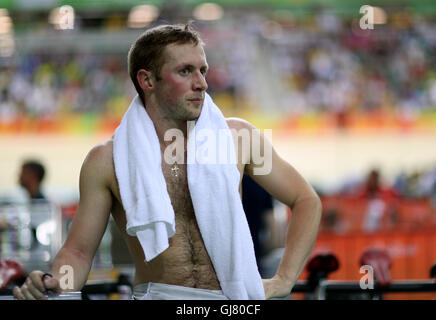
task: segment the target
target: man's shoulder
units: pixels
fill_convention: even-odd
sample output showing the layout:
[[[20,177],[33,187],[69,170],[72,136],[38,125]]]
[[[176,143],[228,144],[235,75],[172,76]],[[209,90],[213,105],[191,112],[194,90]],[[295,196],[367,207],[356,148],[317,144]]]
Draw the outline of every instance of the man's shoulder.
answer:
[[[114,139],[110,138],[94,146],[88,153],[85,159],[83,164],[83,168],[86,168],[90,170],[94,170],[101,173],[101,170],[113,170],[113,140]]]
[[[113,157],[113,139],[112,137],[92,147],[88,154],[87,159],[92,160],[103,161],[107,160],[108,161],[112,161]]]
[[[234,129],[238,130],[243,129],[247,129],[249,130],[256,129],[256,127],[248,121],[241,118],[234,117],[230,117],[225,119],[229,128],[230,129]]]

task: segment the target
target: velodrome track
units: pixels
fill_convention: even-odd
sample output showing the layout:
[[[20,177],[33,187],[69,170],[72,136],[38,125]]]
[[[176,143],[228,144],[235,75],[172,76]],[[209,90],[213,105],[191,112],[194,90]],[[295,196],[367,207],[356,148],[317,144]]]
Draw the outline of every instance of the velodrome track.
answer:
[[[393,132],[363,133],[293,134],[276,134],[273,130],[273,144],[279,154],[297,168],[310,183],[325,188],[339,186],[348,179],[362,179],[371,168],[375,166],[381,169],[382,177],[391,183],[395,176],[402,171],[411,172],[417,170],[428,170],[436,166],[436,132],[415,132],[403,133]],[[38,135],[32,134],[10,135],[0,135],[0,194],[7,192],[16,187],[20,164],[25,158],[34,157],[44,162],[48,171],[45,187],[48,194],[55,194],[60,190],[68,192],[77,193],[80,167],[89,150],[95,145],[110,137],[110,134],[102,135],[68,135],[56,134]]]

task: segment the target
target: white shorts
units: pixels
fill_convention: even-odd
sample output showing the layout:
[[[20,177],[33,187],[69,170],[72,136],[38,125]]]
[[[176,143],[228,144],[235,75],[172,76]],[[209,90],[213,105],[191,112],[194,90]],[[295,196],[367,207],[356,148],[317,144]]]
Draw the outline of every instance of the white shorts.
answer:
[[[228,298],[223,294],[221,290],[212,290],[193,288],[181,286],[158,283],[149,282],[135,286],[133,292],[133,299],[136,300],[228,300]]]

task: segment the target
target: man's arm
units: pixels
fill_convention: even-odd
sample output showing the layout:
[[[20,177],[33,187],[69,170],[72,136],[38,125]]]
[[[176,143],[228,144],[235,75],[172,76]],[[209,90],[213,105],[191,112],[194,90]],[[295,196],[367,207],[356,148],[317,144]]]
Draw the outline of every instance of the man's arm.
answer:
[[[33,271],[26,280],[22,288],[14,287],[14,295],[19,299],[44,299],[43,293],[48,289],[53,289],[57,291],[68,289],[76,291],[81,289],[85,284],[92,265],[93,258],[107,226],[112,203],[112,199],[107,177],[110,176],[111,164],[111,153],[107,145],[99,145],[91,150],[83,164],[80,175],[80,201],[70,230],[67,238],[64,244],[54,259],[51,270],[54,279],[48,277],[43,279],[43,271]],[[62,266],[71,266],[73,271],[73,289],[59,287],[59,281],[64,274],[60,273]]]
[[[315,191],[297,171],[276,153],[271,144],[260,131],[247,122],[246,127],[251,129],[251,139],[257,139],[258,143],[252,143],[250,163],[246,165],[245,170],[260,185],[274,197],[291,208],[292,213],[287,232],[284,254],[277,271],[272,279],[264,280],[266,298],[285,296],[289,294],[300,275],[316,242],[322,211],[321,201]],[[252,157],[263,153],[265,157],[263,163],[258,160]],[[272,168],[268,174],[256,174],[256,172],[265,173],[265,169],[258,171],[259,167]],[[267,149],[271,152],[259,152]]]

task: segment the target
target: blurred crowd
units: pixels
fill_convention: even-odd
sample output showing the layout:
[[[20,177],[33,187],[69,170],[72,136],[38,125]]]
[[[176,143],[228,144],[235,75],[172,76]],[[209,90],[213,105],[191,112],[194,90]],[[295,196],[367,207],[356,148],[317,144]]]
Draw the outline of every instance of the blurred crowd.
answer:
[[[372,31],[359,29],[358,21],[344,20],[330,13],[321,12],[300,21],[262,16],[250,16],[241,20],[231,20],[215,25],[199,24],[198,28],[206,40],[206,49],[211,67],[208,77],[211,92],[225,92],[238,101],[250,95],[250,81],[258,81],[247,71],[267,62],[268,68],[263,74],[265,80],[261,85],[271,91],[279,79],[281,91],[275,91],[280,97],[277,108],[289,114],[303,114],[309,112],[326,112],[341,115],[345,120],[347,112],[390,112],[400,118],[411,119],[428,110],[436,110],[436,58],[434,54],[436,47],[436,23],[411,14],[393,18],[384,25],[376,25]],[[16,52],[12,65],[3,63],[0,75],[0,115],[3,121],[20,115],[51,116],[65,112],[91,112],[118,116],[122,114],[135,92],[127,73],[126,56],[102,54],[79,53],[61,54]]]
[[[435,23],[417,16],[409,15],[394,16],[386,25],[375,25],[373,30],[361,30],[358,21],[341,21],[332,14],[322,13],[307,28],[291,28],[284,30],[282,38],[270,41],[277,73],[281,76],[285,84],[290,112],[300,113],[323,110],[340,114],[354,111],[363,112],[385,111],[392,112],[401,118],[414,118],[424,111],[436,109],[436,58],[434,54],[436,48]]]
[[[355,195],[360,197],[369,199],[377,197],[386,198],[400,198],[414,200],[426,199],[431,198],[435,209],[436,209],[436,166],[432,168],[412,171],[407,173],[403,172],[396,175],[394,181],[388,182],[383,176],[383,172],[374,167],[366,176],[359,180],[355,181],[349,181],[343,184],[340,189],[334,193],[345,195]]]
[[[125,111],[126,99],[133,96],[133,87],[128,76],[124,60],[117,56],[85,55],[67,55],[33,54],[17,57],[14,65],[4,69],[0,75],[0,116],[3,120],[12,119],[21,115],[27,115],[41,117],[52,117],[59,114],[76,112],[80,113],[91,112],[100,114],[111,113],[118,115]]]
[[[430,170],[416,171],[408,175],[408,174],[403,173],[397,176],[397,178],[393,187],[399,195],[404,197],[416,199],[430,197],[434,208],[436,209],[436,167]]]
[[[383,176],[383,172],[376,168],[371,169],[362,180],[345,183],[339,191],[329,194],[319,193],[322,199],[324,212],[322,226],[323,230],[343,233],[351,231],[361,231],[368,232],[396,230],[421,230],[434,227],[436,223],[436,166],[431,169],[418,171],[407,174],[401,172],[392,183],[387,183]]]

